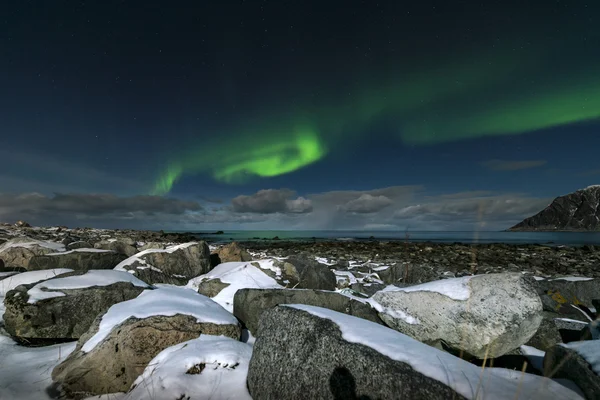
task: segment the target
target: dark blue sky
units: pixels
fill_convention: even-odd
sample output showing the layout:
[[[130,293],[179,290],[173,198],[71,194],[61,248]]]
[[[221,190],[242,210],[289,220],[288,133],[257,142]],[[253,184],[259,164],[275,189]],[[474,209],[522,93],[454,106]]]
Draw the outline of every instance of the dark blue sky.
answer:
[[[10,221],[22,218],[37,224],[49,224],[176,229],[432,229],[504,229],[544,207],[554,197],[600,182],[597,156],[600,103],[599,3],[580,1],[538,3],[520,0],[500,2],[447,1],[237,1],[209,2],[108,1],[98,2],[14,2],[1,6],[0,27],[0,130],[1,134],[0,219]]]

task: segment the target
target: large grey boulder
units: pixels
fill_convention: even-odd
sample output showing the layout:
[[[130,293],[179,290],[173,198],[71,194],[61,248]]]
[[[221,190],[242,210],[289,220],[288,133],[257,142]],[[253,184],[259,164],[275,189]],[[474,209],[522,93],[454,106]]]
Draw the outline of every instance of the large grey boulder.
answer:
[[[211,270],[210,255],[210,250],[205,241],[199,242],[191,242],[174,246],[167,247],[166,249],[150,249],[140,252],[125,260],[115,267],[115,269],[130,271],[141,279],[149,283],[166,283],[178,285],[185,285],[190,279],[207,273]]]
[[[105,240],[98,242],[94,244],[94,248],[99,249],[110,250],[120,254],[123,254],[129,257],[134,255],[139,251],[132,245],[131,241],[112,239],[114,240]]]
[[[126,392],[152,359],[164,349],[204,335],[225,336],[239,341],[241,329],[236,318],[210,299],[185,288],[164,287],[145,291],[135,299],[120,303],[111,307],[104,316],[99,316],[91,327],[79,340],[75,351],[52,371],[52,378],[58,391],[66,397],[78,399],[107,393]]]
[[[56,243],[46,242],[33,239],[26,237],[21,237],[12,239],[0,245],[0,258],[4,264],[4,268],[28,270],[30,261],[33,257],[53,253],[61,249],[61,245]]]
[[[598,399],[600,395],[600,340],[590,340],[560,345],[558,345],[547,351],[544,358],[544,375],[556,379],[567,379],[573,381],[582,391],[588,399]]]
[[[259,319],[263,312],[280,304],[302,304],[321,307],[344,313],[368,320],[379,324],[383,324],[376,311],[370,305],[335,292],[309,289],[239,289],[234,296],[234,315],[245,324],[246,328],[253,332],[257,331]]]
[[[442,280],[395,290],[378,292],[372,298],[372,303],[380,312],[380,317],[388,326],[430,345],[452,349],[471,357],[482,358],[495,358],[503,355],[528,342],[538,329],[542,320],[542,305],[531,278],[519,273],[480,275]]]
[[[87,272],[79,271],[63,274],[57,277],[34,284],[18,286],[7,293],[4,301],[5,307],[4,319],[6,331],[22,343],[41,343],[77,339],[88,330],[97,316],[103,314],[114,304],[135,298],[149,285],[125,272],[109,270],[92,270]]]
[[[520,399],[577,399],[577,395],[572,391],[544,378],[514,371],[491,368],[482,369],[452,355],[421,343],[403,334],[372,322],[322,308],[302,305],[276,306],[264,312],[261,318],[247,379],[250,394],[256,399],[424,399],[428,400],[445,399],[504,399],[508,395],[512,398],[518,391]]]
[[[316,260],[305,255],[299,255],[297,256],[292,256],[282,261],[277,261],[273,264],[281,270],[281,274],[275,278],[278,279],[289,288],[308,289],[335,290],[336,286],[336,277],[334,273],[327,265],[317,262]]]
[[[581,317],[581,312],[571,306],[581,304],[590,307],[592,306],[592,301],[600,296],[600,279],[596,279],[575,277],[567,277],[565,278],[537,280],[536,284],[538,292],[542,300],[543,306],[545,311],[559,312],[563,314],[569,314]]]
[[[109,250],[89,249],[82,248],[69,251],[36,256],[32,257],[29,263],[28,270],[39,270],[59,268],[69,268],[75,270],[84,270],[112,269],[127,257],[126,256]]]

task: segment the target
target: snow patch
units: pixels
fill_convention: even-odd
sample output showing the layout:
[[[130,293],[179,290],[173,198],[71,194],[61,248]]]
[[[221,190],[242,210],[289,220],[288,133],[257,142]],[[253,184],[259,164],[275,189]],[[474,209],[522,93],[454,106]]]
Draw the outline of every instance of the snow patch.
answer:
[[[55,277],[58,275],[73,271],[72,269],[61,268],[57,269],[52,269],[26,272],[11,276],[0,281],[0,297],[5,296],[7,292],[15,288],[20,285],[25,285],[47,280]]]
[[[56,251],[64,251],[65,249],[64,245],[60,243],[45,241],[41,241],[33,239],[27,240],[30,238],[17,238],[19,239],[14,239],[4,243],[5,244],[0,245],[0,253],[10,248],[20,247],[25,248],[31,248],[35,246],[38,246],[50,249]]]
[[[69,251],[46,254],[49,256],[58,256],[66,254],[77,253],[115,253],[111,250],[100,249],[92,248],[81,248],[77,249],[74,249]]]
[[[252,346],[223,336],[202,335],[198,338],[165,349],[156,356],[132,385],[132,389],[124,398],[128,400],[146,400],[150,397],[155,400],[171,400],[181,398],[204,399],[251,399],[246,383],[249,363],[252,353]],[[196,373],[187,372],[191,370]]]
[[[150,288],[151,286],[140,280],[134,276],[125,272],[110,270],[88,270],[85,274],[53,279],[39,283],[28,290],[29,299],[28,304],[34,304],[38,301],[52,298],[66,296],[60,289],[79,289],[97,286],[108,286],[120,282],[129,282],[138,287]]]
[[[42,347],[30,347],[20,346],[10,338],[0,335],[0,370],[0,399],[37,400],[51,399],[46,392],[47,387],[52,384],[51,371],[75,349],[76,342]]]
[[[132,317],[142,319],[154,316],[174,316],[178,314],[194,316],[199,323],[210,323],[222,325],[226,324],[239,325],[235,317],[209,298],[187,288],[182,288],[162,286],[156,289],[143,291],[137,298],[113,305],[102,318],[98,332],[85,343],[81,349],[82,352],[90,352],[109,335],[112,329]]]
[[[552,281],[561,280],[573,282],[582,281],[587,281],[592,280],[595,278],[584,277],[580,277],[572,276],[570,277],[563,277],[552,279],[551,278]]]
[[[470,295],[470,289],[468,282],[475,276],[466,276],[464,277],[447,279],[434,281],[398,289],[394,291],[412,292],[425,291],[438,293],[454,300],[465,301],[469,299]]]
[[[409,364],[415,371],[443,383],[468,399],[487,400],[506,399],[507,393],[514,394],[519,392],[519,398],[574,399],[579,397],[576,393],[547,378],[500,368],[488,368],[484,370],[457,357],[429,346],[389,328],[358,318],[317,307],[295,304],[285,306],[302,310],[319,317],[331,320],[340,328],[343,337],[347,342],[363,344],[392,359]]]
[[[600,340],[589,340],[585,341],[573,342],[565,344],[559,344],[567,348],[569,348],[577,352],[584,359],[589,363],[592,369],[596,374],[600,375]]]
[[[522,355],[526,356],[532,366],[539,371],[543,373],[543,361],[545,356],[545,352],[534,347],[525,345],[522,345],[520,348]]]
[[[221,290],[212,300],[216,302],[231,313],[233,312],[233,298],[237,290],[245,288],[257,288],[261,289],[274,288],[283,288],[275,280],[264,273],[261,269],[254,266],[247,262],[229,262],[220,264],[208,273],[192,279],[188,282],[187,287],[197,291],[199,284],[204,281],[215,279],[219,279],[224,283],[228,283],[229,286]],[[267,266],[272,265],[272,260],[253,261],[266,269],[271,269]]]

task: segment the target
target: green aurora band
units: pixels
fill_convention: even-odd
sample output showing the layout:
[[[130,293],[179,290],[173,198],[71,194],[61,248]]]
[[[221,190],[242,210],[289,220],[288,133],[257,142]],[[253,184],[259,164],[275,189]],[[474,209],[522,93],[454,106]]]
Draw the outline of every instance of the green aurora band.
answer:
[[[400,71],[397,78],[368,82],[348,87],[348,97],[322,96],[319,101],[306,101],[304,106],[291,109],[272,108],[267,119],[256,118],[237,127],[228,129],[218,137],[227,138],[189,147],[187,152],[174,156],[156,182],[153,193],[162,195],[169,192],[177,180],[184,174],[210,173],[215,180],[230,184],[244,182],[252,177],[271,177],[292,172],[318,161],[327,155],[329,149],[347,146],[352,140],[363,136],[366,129],[381,118],[391,118],[397,126],[400,140],[408,145],[427,145],[487,136],[520,134],[562,125],[592,120],[600,118],[600,78],[594,70],[569,72],[567,76],[578,76],[569,80],[539,72],[544,59],[527,51],[509,56],[497,51],[491,55],[478,56],[466,62],[434,68],[422,68],[418,72]],[[539,77],[537,83],[527,79],[532,73]]]

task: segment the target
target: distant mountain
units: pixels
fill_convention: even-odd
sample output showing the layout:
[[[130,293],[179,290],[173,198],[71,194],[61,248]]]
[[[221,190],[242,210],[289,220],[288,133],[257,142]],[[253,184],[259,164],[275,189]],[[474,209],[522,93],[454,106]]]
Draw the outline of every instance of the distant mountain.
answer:
[[[509,231],[596,231],[600,230],[600,185],[594,185],[566,195],[558,197],[546,208],[535,215],[526,219],[509,229]]]

